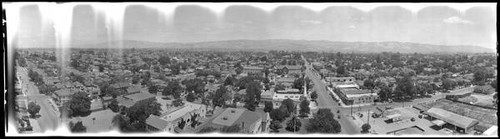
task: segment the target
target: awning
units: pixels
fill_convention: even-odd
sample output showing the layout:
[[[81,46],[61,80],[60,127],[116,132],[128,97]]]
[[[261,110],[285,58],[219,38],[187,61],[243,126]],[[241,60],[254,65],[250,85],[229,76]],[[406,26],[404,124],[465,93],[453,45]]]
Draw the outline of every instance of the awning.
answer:
[[[432,121],[433,124],[439,126],[441,126],[445,124],[446,122],[442,120],[436,120]]]
[[[386,117],[390,119],[396,118],[401,116],[401,114],[399,114],[395,113],[397,114],[393,114],[386,116]]]

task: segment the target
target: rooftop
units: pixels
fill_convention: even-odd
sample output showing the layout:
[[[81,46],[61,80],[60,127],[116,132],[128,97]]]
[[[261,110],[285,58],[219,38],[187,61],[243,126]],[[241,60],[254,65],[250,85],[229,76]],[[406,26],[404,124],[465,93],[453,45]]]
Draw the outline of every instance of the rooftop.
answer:
[[[159,117],[154,115],[150,115],[146,120],[146,124],[156,128],[157,129],[163,130],[164,129],[168,126],[168,122],[164,120]]]
[[[126,98],[131,99],[131,100],[136,102],[139,101],[151,98],[154,98],[155,96],[155,95],[148,93],[136,93],[134,94],[133,94],[125,96]]]
[[[185,105],[178,109],[161,115],[161,119],[168,121],[173,121],[189,113],[202,108],[203,106],[203,105],[191,103],[186,103]]]
[[[344,88],[340,89],[343,93],[347,95],[358,94],[369,94],[373,93],[369,90],[360,89],[352,88]]]
[[[432,108],[425,112],[425,113],[436,118],[440,119],[444,121],[452,124],[463,128],[467,128],[476,124],[479,122],[477,120],[473,119],[463,116],[438,108]]]
[[[233,124],[246,110],[244,109],[228,108],[224,111],[218,116],[214,119],[213,119],[212,123],[221,125],[225,126],[229,126],[233,125]]]

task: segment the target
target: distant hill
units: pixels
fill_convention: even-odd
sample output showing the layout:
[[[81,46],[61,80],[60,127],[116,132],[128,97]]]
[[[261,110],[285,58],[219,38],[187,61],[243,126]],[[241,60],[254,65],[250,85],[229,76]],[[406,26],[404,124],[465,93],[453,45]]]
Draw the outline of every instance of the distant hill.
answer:
[[[281,50],[304,51],[343,52],[374,53],[382,52],[419,53],[481,53],[485,52],[490,53],[496,52],[495,50],[477,46],[456,45],[452,46],[444,45],[436,45],[415,43],[403,42],[344,42],[313,40],[285,40],[277,39],[275,40],[238,40],[218,41],[187,43],[166,43],[139,41],[127,40],[123,41],[123,48],[163,48],[182,49],[205,50]],[[82,45],[77,48],[118,48],[118,42],[112,42],[110,43],[101,43],[89,45]]]

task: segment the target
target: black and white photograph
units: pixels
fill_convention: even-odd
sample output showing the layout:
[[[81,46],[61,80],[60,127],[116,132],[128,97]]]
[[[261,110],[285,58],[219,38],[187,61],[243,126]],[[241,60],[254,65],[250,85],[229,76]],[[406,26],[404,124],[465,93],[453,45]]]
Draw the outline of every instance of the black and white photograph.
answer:
[[[185,136],[206,137],[419,137],[498,137],[497,44],[497,3],[328,3],[196,2],[2,2],[5,82],[4,102],[5,136],[91,136],[180,137]]]

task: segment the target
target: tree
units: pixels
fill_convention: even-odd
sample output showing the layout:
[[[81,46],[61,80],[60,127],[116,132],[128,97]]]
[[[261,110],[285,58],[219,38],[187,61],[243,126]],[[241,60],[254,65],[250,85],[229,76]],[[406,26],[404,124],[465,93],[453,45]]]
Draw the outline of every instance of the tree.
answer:
[[[255,111],[256,103],[260,101],[262,86],[258,83],[260,82],[253,81],[249,83],[248,83],[246,87],[246,101],[245,106],[248,110],[253,111]]]
[[[300,120],[296,117],[295,116],[290,120],[288,121],[286,129],[287,131],[294,132],[299,131],[302,125]]]
[[[242,130],[241,129],[239,124],[237,124],[230,126],[226,126],[222,128],[221,132],[224,133],[238,133]]]
[[[113,112],[117,112],[121,109],[120,108],[118,104],[118,101],[115,99],[114,98],[108,106],[108,108],[110,108]]]
[[[293,88],[297,89],[302,90],[304,85],[304,81],[303,78],[297,78],[293,83]]]
[[[158,60],[159,63],[164,66],[171,63],[171,60],[169,56],[161,56]]]
[[[307,125],[306,130],[310,133],[340,133],[341,131],[341,126],[338,121],[334,119],[334,116],[330,109],[324,108],[322,108],[318,110],[318,111],[314,117],[315,118],[313,118],[309,120],[309,124]]]
[[[485,85],[484,84],[487,78],[487,74],[485,70],[481,69],[477,69],[474,73],[473,76],[474,76],[473,80],[475,84],[481,85]]]
[[[181,129],[183,129],[185,126],[187,122],[185,121],[187,120],[183,120],[185,119],[181,117],[181,119],[182,120],[178,121],[178,127]]]
[[[191,92],[193,92],[199,95],[202,95],[204,93],[205,89],[205,83],[200,79],[197,78],[193,79],[185,80],[181,83],[184,84],[186,87],[186,91]]]
[[[300,115],[306,115],[310,113],[310,109],[309,106],[310,102],[307,100],[303,100],[300,104]]]
[[[266,101],[265,103],[264,112],[268,113],[272,111],[273,109],[273,103],[269,101]]]
[[[224,82],[224,86],[230,85],[234,85],[236,80],[234,77],[230,76],[226,78]]]
[[[174,99],[176,100],[172,101],[172,105],[175,107],[183,106],[184,104],[182,100],[183,99],[177,98],[179,99]]]
[[[391,88],[384,84],[385,85],[381,85],[381,89],[378,93],[379,97],[379,100],[383,102],[386,101],[388,101],[391,97],[392,99],[392,92]]]
[[[374,81],[371,79],[366,79],[363,84],[363,86],[367,88],[368,89],[374,89],[375,85]]]
[[[161,104],[157,103],[155,99],[151,100],[143,101],[138,102],[126,110],[126,112],[127,116],[130,121],[130,126],[132,127],[132,131],[136,131],[145,132],[146,126],[145,122],[147,118],[151,115],[153,115],[160,116],[161,106]]]
[[[216,131],[219,129],[210,126],[206,126],[208,127],[205,127],[198,131],[198,133],[211,133]]]
[[[280,121],[281,122],[285,119],[286,115],[286,112],[284,110],[280,109],[273,109],[270,113],[270,118],[274,120]]]
[[[371,125],[366,123],[362,125],[361,128],[361,130],[362,128],[361,133],[369,133],[370,128],[371,130]]]
[[[270,126],[269,124],[270,129],[274,132],[279,132],[279,129],[283,128],[280,121],[276,120],[272,120],[274,121],[271,121]]]
[[[40,105],[37,104],[33,102],[30,102],[28,105],[28,113],[29,113],[31,117],[35,117],[39,112],[41,109]]]
[[[312,100],[316,100],[318,96],[317,92],[315,91],[314,90],[311,94],[311,96],[310,96]]]
[[[337,74],[341,76],[345,75],[346,74],[346,70],[344,66],[342,65],[343,66],[339,66],[337,69]]]
[[[86,132],[87,130],[87,128],[83,125],[82,121],[78,121],[77,123],[74,123],[70,121],[69,125],[70,129],[71,132],[76,133]]]
[[[442,82],[442,85],[444,89],[448,90],[452,90],[456,85],[455,81],[452,80],[448,78],[446,80],[445,78]]]
[[[288,113],[292,113],[295,112],[296,108],[295,110],[295,105],[293,100],[289,98],[284,100],[283,100],[281,105],[285,107],[286,107]]]
[[[192,93],[188,93],[188,95],[186,97],[186,101],[191,102],[195,101],[196,100],[196,96]]]
[[[157,92],[159,92],[159,90],[158,86],[154,85],[151,85],[151,87],[150,85],[148,89],[149,93],[154,94],[155,94],[156,96]]]
[[[172,80],[174,81],[169,82],[167,86],[168,87],[165,87],[162,93],[165,96],[172,95],[175,99],[180,98],[181,93],[183,92],[183,88],[182,88],[177,80]]]
[[[90,114],[91,103],[91,99],[92,98],[88,97],[87,93],[83,92],[80,92],[73,94],[70,101],[69,102],[69,109],[71,110],[72,116],[85,116],[89,114]]]
[[[497,87],[497,80],[496,79],[492,81],[490,85],[495,89],[495,92],[498,92]]]
[[[221,107],[225,105],[225,101],[223,96],[227,93],[227,89],[223,86],[219,86],[219,88],[216,92],[213,98],[212,97],[212,101],[214,105],[214,107],[216,106]]]

